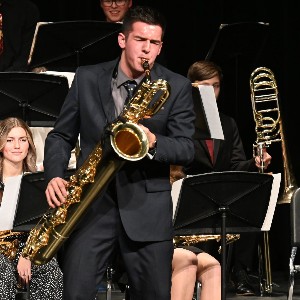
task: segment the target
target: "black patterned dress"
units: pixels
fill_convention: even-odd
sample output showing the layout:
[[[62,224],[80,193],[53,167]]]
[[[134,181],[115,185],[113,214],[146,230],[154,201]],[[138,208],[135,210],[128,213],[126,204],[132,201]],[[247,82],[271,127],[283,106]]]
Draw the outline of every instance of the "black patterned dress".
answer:
[[[20,287],[17,270],[17,265],[20,254],[25,244],[28,234],[26,233],[6,231],[0,231],[0,300],[13,300],[18,292],[20,292]],[[30,300],[63,300],[63,276],[56,259],[54,258],[47,263],[39,266],[32,264],[31,274],[32,272],[29,288]]]

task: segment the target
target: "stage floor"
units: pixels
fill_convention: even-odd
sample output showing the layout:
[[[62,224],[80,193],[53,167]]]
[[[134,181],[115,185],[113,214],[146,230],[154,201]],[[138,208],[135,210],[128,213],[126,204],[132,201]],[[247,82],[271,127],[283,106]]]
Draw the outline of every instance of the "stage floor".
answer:
[[[254,279],[253,283],[257,291],[257,296],[238,296],[232,291],[228,290],[226,294],[226,299],[243,300],[247,299],[256,300],[268,300],[272,299],[277,300],[287,300],[289,283],[288,282],[288,274],[284,274],[281,272],[275,272],[272,276],[273,280],[272,291],[272,295],[266,295],[260,296],[259,289],[259,285],[254,283],[258,281]],[[111,298],[107,297],[105,293],[99,293],[97,299],[98,300],[125,300],[125,295],[116,288],[112,289],[112,294]],[[300,274],[295,274],[295,280],[293,296],[293,300],[300,300]]]

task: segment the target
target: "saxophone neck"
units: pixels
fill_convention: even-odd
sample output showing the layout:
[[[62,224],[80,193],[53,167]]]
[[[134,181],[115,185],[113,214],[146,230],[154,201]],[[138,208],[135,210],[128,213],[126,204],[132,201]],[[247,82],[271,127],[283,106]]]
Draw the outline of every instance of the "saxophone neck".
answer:
[[[146,81],[148,84],[151,80],[150,72],[150,68],[149,61],[145,59],[142,60],[142,65],[144,69],[146,80]]]

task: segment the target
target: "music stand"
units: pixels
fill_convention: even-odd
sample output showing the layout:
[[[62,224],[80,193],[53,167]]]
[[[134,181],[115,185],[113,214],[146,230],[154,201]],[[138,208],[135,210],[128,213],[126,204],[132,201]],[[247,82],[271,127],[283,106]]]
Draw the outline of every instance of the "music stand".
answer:
[[[238,22],[240,23],[221,24],[214,40],[211,46],[205,59],[207,60],[211,60],[219,64],[222,62],[234,59],[234,60],[238,57],[247,57],[253,59],[254,62],[259,58],[267,40],[269,27],[269,23],[259,22]]]
[[[44,172],[38,172],[34,173],[23,174],[21,181],[15,216],[13,224],[13,231],[28,231],[32,229],[38,222],[43,215],[50,210],[46,199],[45,192],[47,184],[44,177]],[[72,169],[65,172],[65,179],[68,180],[70,176],[74,174],[74,170]]]
[[[222,70],[225,75],[224,80],[224,87],[220,95],[220,100],[225,95],[229,94],[230,96],[225,96],[226,101],[218,101],[218,106],[220,110],[234,117],[237,122],[244,126],[245,119],[240,120],[240,116],[247,116],[248,107],[239,100],[247,97],[243,92],[249,90],[249,77],[253,69],[259,65],[263,57],[263,53],[269,34],[269,24],[261,22],[238,22],[240,23],[221,24],[212,44],[205,59],[216,63],[221,66]],[[230,106],[230,111],[227,110]]]
[[[2,72],[0,75],[0,102],[1,106],[0,115],[0,120],[9,117],[17,117],[22,119],[30,126],[52,127],[58,116],[62,105],[69,90],[68,81],[67,77],[40,73],[20,72]]]
[[[88,20],[80,21],[69,21],[49,23],[38,23],[30,54],[29,63],[29,68],[32,69],[38,67],[45,67],[49,70],[73,72],[80,66],[98,63],[116,58],[120,53],[120,49],[117,38],[121,28],[121,24],[109,22]]]
[[[222,300],[226,299],[226,233],[256,232],[260,231],[264,221],[268,207],[270,198],[273,180],[273,176],[266,174],[245,172],[239,171],[228,171],[226,172],[216,172],[197,175],[193,176],[189,176],[183,180],[173,221],[174,233],[176,235],[215,234],[221,234],[221,240],[222,254],[221,261],[222,269],[221,280]]]

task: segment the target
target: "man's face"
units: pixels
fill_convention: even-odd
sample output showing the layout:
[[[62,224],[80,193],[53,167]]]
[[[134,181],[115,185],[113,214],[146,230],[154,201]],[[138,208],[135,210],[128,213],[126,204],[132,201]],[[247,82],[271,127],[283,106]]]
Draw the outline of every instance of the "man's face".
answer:
[[[220,91],[220,80],[218,76],[215,76],[211,78],[206,80],[200,81],[197,80],[193,83],[200,85],[206,85],[211,86],[213,87],[216,99],[218,99],[218,98]]]
[[[124,73],[131,78],[137,78],[144,70],[142,67],[142,63],[143,59],[148,60],[151,69],[157,56],[160,53],[162,45],[162,27],[155,25],[150,25],[146,23],[140,22],[135,22],[132,27],[132,31],[126,34],[126,36],[122,33],[119,34],[118,41],[121,48],[123,50],[121,60],[121,67]]]
[[[124,0],[116,1],[104,0],[100,0],[100,5],[105,15],[107,23],[108,22],[112,22],[114,23],[118,22],[122,22],[124,18],[124,16],[127,11],[132,5],[132,0]]]

